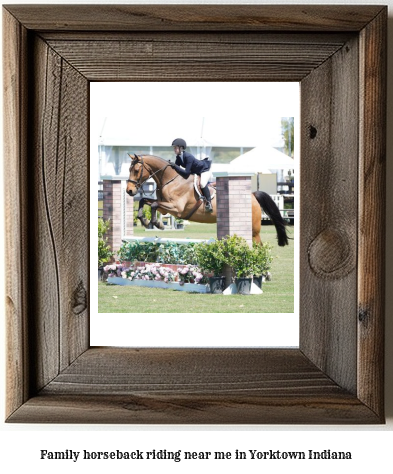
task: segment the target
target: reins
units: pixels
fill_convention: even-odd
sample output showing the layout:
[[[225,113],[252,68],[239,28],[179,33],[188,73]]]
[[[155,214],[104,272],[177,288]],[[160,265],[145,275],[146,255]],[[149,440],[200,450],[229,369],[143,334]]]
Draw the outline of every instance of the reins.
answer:
[[[139,157],[136,155],[134,156],[138,159],[141,164],[140,174],[137,181],[129,179],[125,182],[133,183],[136,187],[138,191],[141,188],[141,190],[142,194],[151,195],[155,192],[160,190],[159,188],[157,188],[149,193],[146,193],[143,189],[143,184],[148,180],[154,176],[161,171],[165,171],[166,168],[171,165],[167,164],[150,175],[143,181],[142,182],[143,172],[144,167],[146,169],[148,173],[151,173],[144,163],[143,157]],[[172,178],[161,186],[161,190],[162,190],[163,187],[175,180],[178,176],[178,174],[176,174],[176,176]],[[138,162],[136,160],[135,164]]]

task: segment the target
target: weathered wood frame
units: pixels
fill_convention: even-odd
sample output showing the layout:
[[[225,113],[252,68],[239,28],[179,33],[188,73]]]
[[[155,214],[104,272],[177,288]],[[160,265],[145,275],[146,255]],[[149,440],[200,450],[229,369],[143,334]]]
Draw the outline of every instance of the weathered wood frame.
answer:
[[[7,308],[7,422],[43,423],[383,423],[384,259],[386,45],[386,6],[208,6],[10,5],[3,8],[4,37],[6,234]],[[299,81],[301,85],[301,204],[300,349],[130,349],[90,347],[88,303],[89,205],[89,82],[93,80],[165,81]]]

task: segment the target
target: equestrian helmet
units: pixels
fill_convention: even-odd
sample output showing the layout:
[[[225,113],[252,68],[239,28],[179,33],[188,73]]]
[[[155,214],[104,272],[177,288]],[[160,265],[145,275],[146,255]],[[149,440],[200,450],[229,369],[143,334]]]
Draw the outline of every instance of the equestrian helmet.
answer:
[[[172,146],[176,146],[183,147],[183,149],[186,149],[186,145],[187,147],[185,140],[180,138],[175,139],[172,143]]]

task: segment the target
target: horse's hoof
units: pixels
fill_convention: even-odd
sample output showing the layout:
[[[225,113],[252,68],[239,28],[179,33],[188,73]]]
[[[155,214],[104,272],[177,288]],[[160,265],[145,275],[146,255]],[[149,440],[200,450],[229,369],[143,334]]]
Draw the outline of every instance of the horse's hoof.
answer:
[[[158,223],[154,223],[154,226],[160,230],[164,230],[165,228],[165,226],[160,222],[156,222]]]
[[[141,218],[141,222],[142,224],[145,228],[149,228],[148,227],[150,223],[150,221],[143,218],[142,220]]]

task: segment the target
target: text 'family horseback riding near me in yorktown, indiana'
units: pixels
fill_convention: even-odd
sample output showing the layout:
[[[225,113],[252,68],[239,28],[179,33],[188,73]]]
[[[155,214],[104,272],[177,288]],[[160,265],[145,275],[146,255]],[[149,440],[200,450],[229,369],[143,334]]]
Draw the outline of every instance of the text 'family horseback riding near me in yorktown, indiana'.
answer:
[[[270,449],[266,451],[261,451],[253,449],[245,451],[237,449],[233,451],[185,451],[179,450],[175,451],[171,451],[164,449],[159,450],[153,449],[149,451],[143,451],[138,449],[131,451],[123,451],[119,450],[107,451],[90,451],[86,450],[80,451],[69,450],[59,451],[50,451],[42,449],[40,455],[40,460],[71,460],[74,462],[81,460],[154,460],[172,460],[176,462],[191,460],[229,460],[233,459],[238,460],[352,460],[352,453],[349,451],[335,451],[328,449],[320,451],[311,450],[305,451],[283,451]]]

